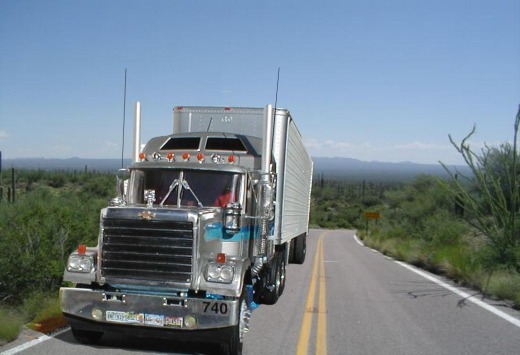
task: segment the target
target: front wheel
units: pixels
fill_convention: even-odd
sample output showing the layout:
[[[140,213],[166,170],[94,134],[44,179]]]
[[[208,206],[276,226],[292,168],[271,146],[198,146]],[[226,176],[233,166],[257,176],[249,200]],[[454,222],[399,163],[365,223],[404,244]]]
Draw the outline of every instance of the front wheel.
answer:
[[[244,335],[249,329],[249,320],[251,315],[251,311],[249,310],[246,298],[246,291],[245,286],[241,293],[240,300],[240,308],[239,315],[238,324],[233,327],[232,328],[229,340],[226,342],[221,344],[221,355],[242,355]]]

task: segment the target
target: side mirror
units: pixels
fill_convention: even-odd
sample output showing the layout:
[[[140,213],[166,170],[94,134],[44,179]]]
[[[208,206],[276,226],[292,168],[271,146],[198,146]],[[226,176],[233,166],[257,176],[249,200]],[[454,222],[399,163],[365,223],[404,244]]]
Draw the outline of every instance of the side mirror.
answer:
[[[125,195],[126,197],[125,185],[126,181],[130,178],[130,173],[128,169],[122,168],[123,169],[119,169],[116,173],[117,181],[117,197],[111,199],[110,204],[112,206],[118,206],[126,204],[126,200]]]
[[[241,217],[241,205],[238,203],[229,203],[224,210],[224,228],[226,233],[234,235],[240,231],[241,227],[240,219]]]
[[[117,178],[120,180],[125,181],[129,179],[130,177],[130,173],[128,169],[124,168],[120,169],[116,172],[116,174]]]

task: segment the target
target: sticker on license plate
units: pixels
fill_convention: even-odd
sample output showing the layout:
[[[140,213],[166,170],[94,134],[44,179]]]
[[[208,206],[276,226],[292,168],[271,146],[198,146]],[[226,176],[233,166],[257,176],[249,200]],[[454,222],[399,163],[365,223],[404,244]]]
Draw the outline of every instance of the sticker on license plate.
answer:
[[[164,320],[164,326],[169,327],[182,327],[183,325],[183,317],[170,317],[166,316]]]
[[[183,317],[177,317],[167,316],[155,314],[148,314],[131,312],[111,311],[106,311],[106,321],[125,324],[144,325],[162,327],[170,327],[179,328],[183,327]]]

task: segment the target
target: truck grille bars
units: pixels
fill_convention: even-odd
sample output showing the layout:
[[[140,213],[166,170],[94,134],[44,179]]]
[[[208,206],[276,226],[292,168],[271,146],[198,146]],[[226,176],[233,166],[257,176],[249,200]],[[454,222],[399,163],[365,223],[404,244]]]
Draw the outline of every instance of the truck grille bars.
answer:
[[[193,251],[193,224],[189,222],[150,220],[141,220],[110,218],[105,218],[103,222],[103,233],[101,261],[101,275],[107,282],[139,284],[146,283],[159,284],[174,283],[190,283],[192,277]]]

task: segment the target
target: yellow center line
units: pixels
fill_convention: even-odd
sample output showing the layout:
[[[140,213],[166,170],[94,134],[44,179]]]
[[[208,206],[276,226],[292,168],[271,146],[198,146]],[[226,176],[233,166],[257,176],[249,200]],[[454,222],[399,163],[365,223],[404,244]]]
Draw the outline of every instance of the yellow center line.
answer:
[[[322,280],[325,281],[324,276],[324,269],[322,245],[322,240],[326,232],[319,236],[313,267],[309,290],[307,296],[303,318],[298,342],[296,352],[297,355],[307,355],[309,341],[313,319],[313,315],[316,311],[314,305],[317,281],[321,274],[323,274]],[[324,328],[323,326],[326,322],[325,285],[322,285],[320,280],[319,307],[318,311],[320,315],[318,319],[318,340],[316,344],[316,348],[317,354],[324,355],[326,354],[326,324]],[[324,329],[320,331],[320,326]]]
[[[327,355],[327,324],[326,289],[326,285],[325,270],[324,261],[323,242],[322,242],[319,249],[320,253],[320,264],[319,287],[318,314],[317,335],[316,350],[316,354],[323,355]]]

